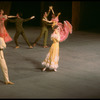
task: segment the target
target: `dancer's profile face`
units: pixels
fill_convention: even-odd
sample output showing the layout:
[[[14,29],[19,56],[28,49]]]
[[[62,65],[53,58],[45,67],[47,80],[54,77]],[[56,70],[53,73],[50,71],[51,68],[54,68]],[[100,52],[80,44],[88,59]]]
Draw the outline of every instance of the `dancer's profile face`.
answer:
[[[47,12],[45,12],[44,17],[47,17]]]
[[[19,14],[17,12],[16,16],[19,17]]]

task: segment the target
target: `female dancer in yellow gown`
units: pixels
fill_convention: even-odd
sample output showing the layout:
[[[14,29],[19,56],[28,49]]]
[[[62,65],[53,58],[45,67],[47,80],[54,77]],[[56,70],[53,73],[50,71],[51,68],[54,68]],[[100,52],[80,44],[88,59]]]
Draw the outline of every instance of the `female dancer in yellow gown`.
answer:
[[[59,59],[59,45],[60,37],[59,28],[56,24],[55,26],[53,26],[54,31],[51,36],[51,40],[53,41],[53,44],[52,44],[50,49],[45,59],[42,63],[42,65],[46,66],[43,68],[43,72],[44,71],[48,68],[53,70],[56,71],[57,71]]]

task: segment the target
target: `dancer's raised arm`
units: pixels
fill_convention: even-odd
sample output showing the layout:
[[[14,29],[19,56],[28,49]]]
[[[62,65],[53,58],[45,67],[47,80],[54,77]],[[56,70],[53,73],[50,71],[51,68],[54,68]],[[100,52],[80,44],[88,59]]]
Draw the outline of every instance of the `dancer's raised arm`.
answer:
[[[53,8],[53,6],[50,7],[50,8],[53,14],[55,14]]]
[[[60,14],[61,16],[61,12],[59,12],[57,16],[59,17]]]

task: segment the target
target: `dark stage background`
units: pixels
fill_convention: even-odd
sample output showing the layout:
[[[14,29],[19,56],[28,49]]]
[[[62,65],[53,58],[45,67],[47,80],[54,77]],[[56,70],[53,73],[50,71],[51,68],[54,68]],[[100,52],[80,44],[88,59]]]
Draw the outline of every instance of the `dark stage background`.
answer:
[[[0,1],[0,9],[4,9],[5,13],[5,14],[12,15],[16,15],[17,12],[22,12],[23,16],[21,17],[26,18],[28,18],[34,15],[36,18],[30,21],[24,23],[24,25],[29,26],[41,26],[41,20],[43,15],[45,11],[48,11],[48,7],[51,5],[53,5],[55,13],[61,12],[61,14],[59,18],[60,22],[64,22],[62,21],[67,20],[73,25],[73,30],[79,30],[94,29],[99,28],[100,18],[100,13],[99,15],[100,9],[100,1],[60,1],[62,0],[58,1],[54,0],[55,1]],[[8,23],[7,26],[13,26],[13,24],[12,23]],[[50,21],[51,15],[51,14],[50,14],[49,19]]]

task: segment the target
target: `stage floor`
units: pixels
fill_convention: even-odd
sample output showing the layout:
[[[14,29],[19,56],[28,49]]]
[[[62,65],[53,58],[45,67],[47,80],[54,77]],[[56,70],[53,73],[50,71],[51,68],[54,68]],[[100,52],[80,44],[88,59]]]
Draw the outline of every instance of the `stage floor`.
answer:
[[[15,49],[15,45],[14,41],[7,43],[7,47],[4,51],[5,59],[8,67],[9,75],[10,80],[16,84],[12,85],[6,85],[3,83],[4,81],[3,75],[1,69],[0,72],[0,98],[8,98],[21,99],[23,98],[28,99],[32,98],[33,99],[46,98],[50,99],[55,98],[77,99],[78,98],[86,99],[90,98],[91,99],[96,98],[100,98],[100,33],[97,33],[89,31],[77,31],[72,33],[74,34],[69,35],[68,39],[60,44],[60,54],[59,67],[57,71],[58,72],[48,71],[43,72],[40,70],[44,67],[40,63],[45,59],[46,55],[48,52],[52,43],[50,39],[50,35],[52,31],[53,30],[49,29],[48,44],[49,48],[43,48],[43,38],[39,41],[37,46],[32,49],[29,49],[28,45],[27,45],[22,36],[20,36],[18,40],[20,47],[19,49]],[[32,45],[34,41],[40,33],[42,28],[38,27],[25,27],[25,34]],[[9,28],[7,29],[11,37],[13,38],[15,33],[15,28]]]

